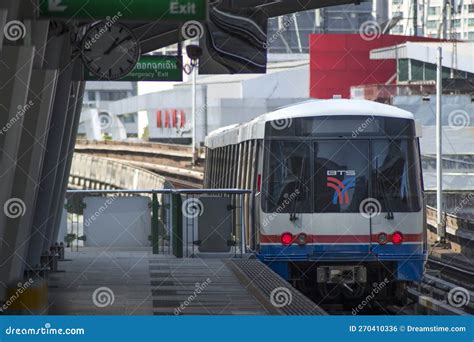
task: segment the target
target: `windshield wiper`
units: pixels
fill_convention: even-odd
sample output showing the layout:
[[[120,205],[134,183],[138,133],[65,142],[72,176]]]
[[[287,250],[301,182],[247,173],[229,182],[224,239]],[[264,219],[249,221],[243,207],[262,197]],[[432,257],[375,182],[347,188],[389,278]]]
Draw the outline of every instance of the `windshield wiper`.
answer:
[[[384,217],[388,220],[393,220],[394,218],[393,212],[391,209],[390,201],[387,199],[386,194],[386,190],[384,182],[381,182],[383,194],[381,193],[380,188],[380,181],[378,175],[378,158],[376,158],[375,169],[376,167],[375,174],[375,178],[377,195],[382,197],[383,199],[385,208],[388,214]]]
[[[301,193],[300,186],[302,185],[302,181],[301,180],[303,176],[303,172],[305,164],[305,159],[303,158],[302,160],[300,174],[297,180],[294,192],[296,195],[295,199],[293,201],[292,211],[290,213],[289,221],[294,221],[298,220],[298,216],[297,218],[296,213],[297,204],[300,200]]]

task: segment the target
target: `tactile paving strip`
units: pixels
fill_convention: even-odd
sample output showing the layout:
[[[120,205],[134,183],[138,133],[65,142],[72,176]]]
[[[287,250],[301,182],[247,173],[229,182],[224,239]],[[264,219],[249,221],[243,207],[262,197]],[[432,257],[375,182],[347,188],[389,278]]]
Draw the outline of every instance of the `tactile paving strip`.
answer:
[[[277,314],[286,315],[327,315],[328,313],[318,306],[304,295],[293,287],[286,281],[257,259],[233,259],[227,261],[227,265],[232,269],[247,288],[252,293],[262,301],[262,299],[267,301],[265,307],[268,309],[273,307],[272,312]]]
[[[153,309],[155,315],[264,315],[268,313],[259,300],[254,297],[241,283],[238,278],[221,259],[181,258],[151,258],[149,267],[152,289]],[[201,283],[202,291],[196,292],[197,287]]]

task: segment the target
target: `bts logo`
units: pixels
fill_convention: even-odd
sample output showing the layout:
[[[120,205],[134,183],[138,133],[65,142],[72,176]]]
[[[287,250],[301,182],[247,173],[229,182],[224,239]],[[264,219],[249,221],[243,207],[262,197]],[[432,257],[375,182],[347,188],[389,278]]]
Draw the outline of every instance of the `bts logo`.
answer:
[[[327,170],[327,186],[335,190],[332,200],[332,204],[349,204],[350,202],[348,190],[355,187],[355,170]],[[345,179],[342,181],[332,176],[338,176],[336,175],[345,176]]]
[[[346,176],[355,176],[356,174],[355,170],[328,170],[327,173],[328,176],[339,176],[337,175]]]

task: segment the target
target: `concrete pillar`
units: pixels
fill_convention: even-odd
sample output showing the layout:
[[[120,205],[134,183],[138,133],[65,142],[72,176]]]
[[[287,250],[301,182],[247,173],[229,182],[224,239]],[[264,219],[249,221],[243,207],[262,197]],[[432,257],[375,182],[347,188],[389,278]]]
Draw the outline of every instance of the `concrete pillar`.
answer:
[[[24,262],[29,244],[36,199],[39,191],[40,173],[45,153],[45,145],[48,134],[49,122],[57,76],[57,72],[52,70],[48,71],[33,70],[30,85],[27,102],[28,109],[25,111],[17,162],[13,183],[12,198],[18,198],[23,202],[25,210],[23,215],[17,218],[7,218],[6,224],[7,230],[4,236],[8,244],[0,250],[0,273],[8,280],[7,284],[16,283],[21,281],[26,266]]]
[[[52,208],[55,213],[52,234],[46,237],[50,239],[46,241],[47,245],[43,247],[49,247],[58,241],[58,238],[63,210],[67,188],[69,175],[72,162],[77,134],[82,108],[83,97],[85,88],[85,82],[75,82],[76,93],[75,100],[75,108],[71,120],[68,124],[68,132],[66,132],[64,139],[62,154],[63,156],[61,166],[61,176],[58,170],[57,183],[59,186],[57,190],[57,199],[56,208]]]
[[[19,218],[27,209],[21,199],[12,198],[12,193],[14,177],[16,169],[24,116],[27,109],[27,102],[28,90],[32,69],[32,63],[34,52],[34,48],[30,47],[16,46],[3,46],[0,55],[0,190],[0,250],[13,247],[14,248],[13,242],[8,240],[7,232],[12,228],[6,225],[8,218]],[[9,278],[9,272],[0,271],[0,284],[7,285]],[[2,293],[0,293],[0,298],[3,298]],[[2,285],[0,291],[4,290]]]
[[[0,8],[0,28],[6,27],[5,26],[5,25],[7,21],[7,10],[5,9]],[[4,31],[5,30],[0,30],[0,47],[3,45]]]
[[[58,166],[62,160],[60,154],[67,121],[70,117],[68,115],[71,111],[69,107],[70,103],[71,85],[73,66],[70,61],[71,49],[70,38],[69,33],[65,33],[60,36],[50,37],[48,43],[45,54],[44,67],[49,68],[59,69],[59,75],[57,83],[56,91],[54,95],[53,107],[46,147],[46,153],[41,174],[40,190],[35,210],[35,214],[33,222],[33,228],[27,256],[27,263],[34,267],[40,264],[40,256],[44,252],[45,238],[49,231],[52,228],[54,212],[50,211],[57,199],[54,196],[53,192],[57,177]]]

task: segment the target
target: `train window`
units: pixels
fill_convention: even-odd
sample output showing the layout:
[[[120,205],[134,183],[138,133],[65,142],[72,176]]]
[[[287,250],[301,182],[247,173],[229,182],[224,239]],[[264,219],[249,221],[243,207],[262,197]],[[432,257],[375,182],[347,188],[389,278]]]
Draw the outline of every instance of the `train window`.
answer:
[[[382,211],[399,212],[415,212],[420,210],[421,200],[421,189],[418,181],[420,178],[420,166],[417,158],[418,152],[416,141],[413,139],[385,139],[371,141],[372,169],[372,189],[374,196],[380,203],[382,207]]]
[[[310,194],[311,190],[310,163],[309,148],[307,144],[303,142],[287,141],[272,141],[267,141],[265,145],[266,153],[266,167],[263,191],[263,208],[264,212],[291,213],[305,213],[310,212]]]
[[[318,141],[314,143],[314,206],[315,212],[322,213],[334,213],[345,212],[352,213],[359,212],[359,208],[361,201],[368,197],[368,180],[369,172],[368,141],[364,140],[339,140],[337,141]]]

